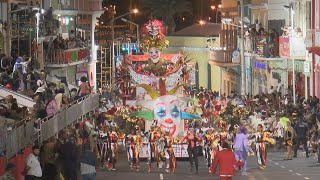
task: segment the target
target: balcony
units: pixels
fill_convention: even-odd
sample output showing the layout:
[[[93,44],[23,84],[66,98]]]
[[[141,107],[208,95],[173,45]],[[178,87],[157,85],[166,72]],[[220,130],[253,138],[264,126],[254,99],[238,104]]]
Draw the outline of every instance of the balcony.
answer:
[[[209,53],[209,58],[210,62],[209,62],[210,64],[219,66],[224,67],[238,66],[240,62],[240,57],[233,57],[233,50],[211,50]]]
[[[306,47],[309,53],[317,53],[315,54],[320,55],[320,29],[308,29],[306,33],[306,36],[305,41]]]
[[[86,48],[73,48],[75,49],[59,50],[51,50],[50,54],[49,52],[49,57],[46,63],[47,67],[64,67],[68,66],[81,64],[85,62],[89,59],[90,53],[88,49]]]
[[[39,120],[34,119],[30,118],[23,120],[18,123],[13,125],[11,131],[7,131],[8,126],[0,126],[0,132],[2,133],[0,137],[0,152],[5,152],[6,157],[9,159],[13,157],[28,145],[32,144],[36,141],[40,144],[56,134],[61,130],[71,124],[78,121],[80,117],[82,117],[99,107],[99,94],[92,94],[94,95],[89,95],[71,103],[69,106],[61,110],[56,114],[52,117],[47,117],[43,119]],[[35,124],[38,125],[37,129],[35,128]],[[0,166],[1,168],[1,161]]]
[[[102,0],[64,0],[63,2],[59,3],[59,1],[51,1],[51,7],[56,10],[71,10],[88,11],[97,11],[102,10]]]

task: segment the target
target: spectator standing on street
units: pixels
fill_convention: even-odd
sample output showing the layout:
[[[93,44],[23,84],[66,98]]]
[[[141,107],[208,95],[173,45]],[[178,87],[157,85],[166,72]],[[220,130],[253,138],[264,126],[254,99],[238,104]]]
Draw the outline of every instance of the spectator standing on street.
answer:
[[[39,146],[36,146],[36,145],[32,147],[32,152],[28,157],[26,160],[26,164],[25,169],[24,171],[26,175],[25,176],[25,180],[41,180],[42,178],[42,171],[39,159],[40,150]]]
[[[235,154],[229,148],[229,146],[227,142],[224,142],[222,145],[222,150],[218,152],[216,156],[212,165],[212,172],[214,175],[218,166],[219,168],[219,170],[220,180],[232,180],[232,178],[235,174],[235,165],[237,166],[241,166],[244,164],[240,161],[237,161],[235,157]]]
[[[68,133],[66,141],[63,145],[62,143],[61,151],[61,155],[63,159],[64,163],[64,167],[63,172],[64,170],[64,176],[65,180],[77,180],[77,151],[76,146],[73,142],[71,137],[70,136],[70,132],[66,132]]]
[[[297,143],[294,149],[294,156],[292,157],[296,158],[297,156],[297,152],[301,144],[303,145],[306,152],[306,158],[310,157],[309,156],[309,153],[307,145],[307,137],[308,127],[307,123],[304,122],[301,115],[300,114],[299,119],[295,126],[296,138],[296,143]]]
[[[95,153],[90,150],[91,149],[89,144],[85,144],[87,145],[84,145],[84,148],[80,156],[80,171],[82,176],[82,180],[95,180],[96,178],[96,170],[97,160],[96,162],[97,157],[96,157]]]

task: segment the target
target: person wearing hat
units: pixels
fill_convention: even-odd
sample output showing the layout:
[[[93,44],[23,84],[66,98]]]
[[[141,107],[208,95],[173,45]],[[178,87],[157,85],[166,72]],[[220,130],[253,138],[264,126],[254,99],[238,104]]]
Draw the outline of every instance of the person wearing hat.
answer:
[[[6,166],[5,170],[5,174],[1,177],[1,180],[15,180],[15,178],[12,174],[13,170],[14,172],[15,166],[14,164],[9,162]]]
[[[42,171],[39,159],[40,149],[40,147],[36,145],[35,144],[32,148],[32,152],[28,157],[26,160],[26,164],[24,172],[25,174],[25,180],[41,180],[42,176]]]

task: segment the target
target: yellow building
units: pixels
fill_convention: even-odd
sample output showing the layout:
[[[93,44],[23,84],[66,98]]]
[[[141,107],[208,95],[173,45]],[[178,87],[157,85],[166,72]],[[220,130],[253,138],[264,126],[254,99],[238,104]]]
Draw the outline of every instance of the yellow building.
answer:
[[[221,28],[220,24],[211,23],[207,23],[202,25],[199,24],[195,24],[175,33],[174,35],[169,36],[165,37],[170,41],[169,48],[165,49],[163,53],[171,53],[184,52],[185,55],[188,55],[188,58],[192,59],[192,63],[197,63],[198,70],[197,75],[197,83],[198,87],[202,87],[216,91],[220,91],[220,74],[219,67],[213,66],[209,63],[210,59],[210,49],[218,47],[220,46],[219,33]]]

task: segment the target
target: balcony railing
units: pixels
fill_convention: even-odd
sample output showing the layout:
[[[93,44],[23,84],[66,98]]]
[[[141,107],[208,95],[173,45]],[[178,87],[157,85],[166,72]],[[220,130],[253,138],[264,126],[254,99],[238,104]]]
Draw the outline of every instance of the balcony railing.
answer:
[[[247,35],[249,36],[245,36],[244,43],[244,48],[246,52],[257,54],[258,56],[267,58],[278,57],[279,55],[279,36],[273,37],[265,35],[257,35],[253,36],[251,35]]]
[[[76,121],[82,116],[83,116],[99,107],[99,94],[94,94],[82,98],[70,104],[67,108],[63,109],[52,117],[48,117],[43,119],[35,120],[37,119],[27,119],[20,122],[10,127],[14,128],[10,131],[7,131],[7,126],[0,127],[0,153],[4,153],[8,159],[12,157],[20,151],[30,144],[32,144],[36,141],[40,144],[44,141],[58,133],[61,130]]]
[[[320,47],[320,29],[308,29],[306,33],[306,37],[305,42],[307,48],[316,47]]]
[[[52,1],[51,3],[51,7],[56,10],[74,10],[74,9],[82,11],[97,11],[102,10],[102,0],[64,0],[63,2],[57,3],[60,1]]]
[[[60,50],[52,50],[47,61],[48,64],[68,64],[87,60],[90,54],[87,48],[76,48],[74,49]]]
[[[230,50],[212,50],[214,51],[210,51],[209,58],[212,61],[214,61],[218,63],[233,63],[232,58],[232,51]]]

